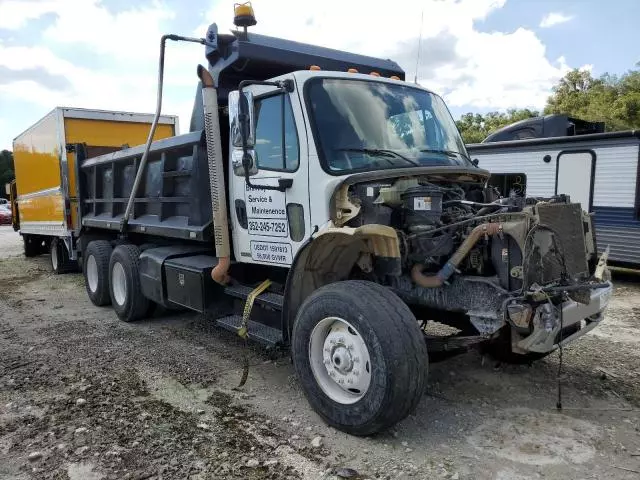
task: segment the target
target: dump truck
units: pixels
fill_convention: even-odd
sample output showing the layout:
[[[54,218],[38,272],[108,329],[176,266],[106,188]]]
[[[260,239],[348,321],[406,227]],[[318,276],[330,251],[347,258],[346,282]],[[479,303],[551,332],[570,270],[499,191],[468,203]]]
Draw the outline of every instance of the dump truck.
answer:
[[[456,351],[476,344],[504,362],[528,362],[539,359],[590,331],[602,321],[612,290],[605,258],[597,258],[591,217],[564,195],[530,199],[499,195],[487,183],[490,174],[472,162],[443,99],[430,90],[405,81],[404,71],[394,62],[247,32],[256,21],[250,4],[235,7],[235,31],[220,34],[214,22],[203,39],[164,35],[161,42],[156,120],[161,117],[164,47],[169,40],[202,43],[208,66],[197,66],[198,83],[189,133],[153,141],[154,120],[145,144],[94,156],[82,141],[65,146],[75,152],[78,169],[77,257],[81,258],[87,294],[95,306],[110,305],[124,322],[144,318],[154,306],[200,312],[218,326],[265,345],[288,347],[299,382],[310,404],[327,423],[350,434],[367,435],[389,428],[414,410],[426,387],[429,354],[439,351]],[[447,324],[453,333],[438,337],[427,333],[432,321]]]
[[[82,143],[85,154],[96,155],[119,150],[128,145],[136,145],[145,141],[153,118],[153,114],[145,114],[75,108],[57,107],[15,138],[13,144],[14,163],[16,179],[7,189],[12,205],[14,230],[20,231],[24,244],[24,252],[27,258],[49,252],[54,273],[63,273],[77,268],[78,253],[77,242],[81,233],[79,165],[76,158],[75,144]],[[178,134],[178,118],[174,116],[162,116],[154,136],[156,140]]]

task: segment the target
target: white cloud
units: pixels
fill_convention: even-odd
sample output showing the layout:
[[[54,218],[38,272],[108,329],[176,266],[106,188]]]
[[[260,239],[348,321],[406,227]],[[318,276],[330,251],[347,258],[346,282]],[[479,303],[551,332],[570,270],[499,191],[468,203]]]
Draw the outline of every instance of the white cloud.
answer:
[[[534,33],[523,28],[519,28],[515,32],[506,34],[496,32],[488,33],[472,32],[458,42],[458,50],[465,60],[460,67],[442,66],[436,72],[434,81],[442,88],[449,104],[453,106],[471,106],[483,108],[506,109],[512,107],[529,107],[540,108],[544,105],[553,85],[570,69],[562,57],[553,62],[547,59],[545,46]]]
[[[18,0],[3,0],[0,3],[0,29],[18,30],[26,25],[29,20],[37,19],[47,13],[54,12],[60,2],[57,0],[32,1]]]
[[[574,17],[571,15],[567,15],[560,12],[551,12],[544,16],[539,25],[539,27],[544,28],[548,28],[557,25],[565,23],[571,21]]]
[[[97,54],[107,54],[122,58],[142,61],[157,56],[159,37],[165,32],[162,27],[169,24],[169,20],[173,19],[176,14],[157,1],[145,6],[133,6],[121,12],[115,13],[111,12],[98,0],[58,0],[56,11],[57,17],[55,23],[44,31],[45,39],[53,42],[71,44],[79,44],[92,49]]]

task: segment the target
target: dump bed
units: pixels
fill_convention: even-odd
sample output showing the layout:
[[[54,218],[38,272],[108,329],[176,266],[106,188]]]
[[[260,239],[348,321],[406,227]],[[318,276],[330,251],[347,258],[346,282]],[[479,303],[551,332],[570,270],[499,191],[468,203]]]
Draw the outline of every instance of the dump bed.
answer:
[[[203,131],[198,130],[186,134],[153,142],[150,149],[148,162],[142,176],[141,183],[135,198],[131,215],[128,221],[128,231],[151,235],[197,241],[209,241],[212,237],[212,214],[208,167]],[[118,231],[120,227],[144,150],[144,144],[81,161],[82,226]]]
[[[57,107],[35,124],[15,138],[13,147],[17,190],[17,201],[21,233],[53,236],[65,236],[80,229],[78,202],[77,168],[75,150],[75,145],[82,145],[89,154],[96,155],[121,149],[123,144],[136,145],[145,142],[153,115],[95,110]],[[174,116],[163,116],[154,138],[161,139],[177,134],[178,119]]]

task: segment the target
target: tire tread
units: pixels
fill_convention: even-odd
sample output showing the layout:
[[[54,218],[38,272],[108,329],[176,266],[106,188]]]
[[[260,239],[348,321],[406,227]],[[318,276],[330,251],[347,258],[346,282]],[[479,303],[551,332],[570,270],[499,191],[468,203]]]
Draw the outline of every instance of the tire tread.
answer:
[[[136,246],[132,244],[119,244],[113,251],[109,265],[109,278],[110,278],[115,256],[122,256],[123,266],[125,269],[125,273],[132,273],[126,279],[131,281],[128,285],[128,299],[130,303],[130,307],[120,312],[116,307],[116,312],[121,320],[128,322],[136,321],[147,316],[150,300],[143,295],[141,285],[139,273],[140,255],[140,249]],[[110,286],[109,290],[111,297],[112,303],[115,307],[117,304],[113,298],[112,290]]]
[[[89,297],[94,305],[99,306],[105,306],[111,304],[111,300],[109,290],[109,267],[110,257],[113,249],[109,241],[105,240],[92,240],[87,246],[84,253],[83,264],[83,274],[85,282],[85,286]],[[94,255],[98,269],[98,289],[94,295],[90,290],[86,273],[86,263],[90,255]]]

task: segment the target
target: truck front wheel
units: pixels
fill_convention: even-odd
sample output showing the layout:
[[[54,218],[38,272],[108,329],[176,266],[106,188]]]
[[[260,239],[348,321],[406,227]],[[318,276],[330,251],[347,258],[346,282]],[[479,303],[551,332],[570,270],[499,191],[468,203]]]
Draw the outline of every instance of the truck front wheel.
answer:
[[[149,309],[149,300],[142,294],[139,271],[139,262],[140,250],[136,246],[129,244],[124,244],[116,247],[112,252],[109,264],[109,289],[112,306],[120,319],[127,322],[138,320],[146,316]]]
[[[336,428],[354,435],[368,435],[388,428],[404,418],[415,409],[425,388],[427,372],[427,350],[423,335],[412,312],[396,295],[381,285],[364,281],[344,281],[327,285],[314,292],[302,305],[297,315],[292,332],[292,355],[295,368],[308,401],[325,421]]]

